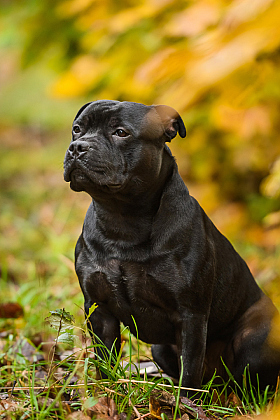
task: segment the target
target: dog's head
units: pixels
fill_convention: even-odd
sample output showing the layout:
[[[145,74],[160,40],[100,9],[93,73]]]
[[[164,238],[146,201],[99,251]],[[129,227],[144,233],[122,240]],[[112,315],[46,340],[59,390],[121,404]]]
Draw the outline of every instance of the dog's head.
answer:
[[[70,187],[76,191],[85,191],[94,197],[99,194],[106,193],[122,193],[135,190],[143,191],[158,177],[161,170],[165,142],[171,141],[179,132],[181,137],[186,137],[186,129],[180,116],[173,108],[162,105],[148,106],[138,103],[102,100],[86,104],[80,109],[73,122],[72,135],[72,140],[66,154],[64,162],[64,180],[70,183]]]

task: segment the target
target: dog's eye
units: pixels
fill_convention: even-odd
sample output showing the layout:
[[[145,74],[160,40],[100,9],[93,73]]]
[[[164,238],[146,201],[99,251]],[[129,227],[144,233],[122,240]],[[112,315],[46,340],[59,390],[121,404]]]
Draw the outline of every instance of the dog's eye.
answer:
[[[81,132],[81,130],[79,126],[77,125],[76,124],[73,128],[73,132],[77,134]]]
[[[129,135],[125,130],[121,129],[117,129],[114,134],[115,135],[119,137],[125,137]]]

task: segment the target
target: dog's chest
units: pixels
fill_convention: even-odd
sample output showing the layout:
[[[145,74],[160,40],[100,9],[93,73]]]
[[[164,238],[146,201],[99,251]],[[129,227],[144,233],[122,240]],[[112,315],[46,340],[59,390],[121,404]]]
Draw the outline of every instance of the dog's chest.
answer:
[[[163,339],[158,337],[168,337],[169,341],[173,341],[174,328],[173,323],[176,317],[176,311],[174,295],[171,287],[164,275],[160,275],[158,267],[154,268],[152,264],[130,263],[126,263],[115,260],[110,260],[106,265],[93,268],[90,278],[86,283],[87,291],[93,301],[99,304],[106,305],[109,311],[127,326],[128,324],[133,332],[135,319],[139,333],[139,337],[144,341],[152,342],[161,340]]]
[[[97,265],[91,275],[91,283],[93,284],[97,300],[104,302],[114,302],[118,305],[132,306],[136,303],[141,306],[153,306],[165,310],[172,307],[172,301],[171,297],[172,291],[168,286],[168,282],[166,282],[163,275],[159,276],[158,269],[154,269],[148,264],[144,265],[140,263],[124,263],[117,260],[110,260],[106,265],[97,267]]]

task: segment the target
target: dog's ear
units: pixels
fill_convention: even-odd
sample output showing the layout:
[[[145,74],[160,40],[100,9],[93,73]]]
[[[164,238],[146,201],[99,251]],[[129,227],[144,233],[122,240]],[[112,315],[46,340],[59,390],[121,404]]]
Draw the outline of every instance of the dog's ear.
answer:
[[[164,126],[165,130],[165,134],[167,138],[168,143],[169,142],[176,136],[178,132],[181,137],[186,137],[186,129],[183,121],[181,117],[176,110],[171,107],[164,105],[155,105],[154,108],[160,117]]]
[[[90,103],[87,103],[80,108],[77,114],[74,119],[74,122],[84,110],[87,106],[88,106],[93,102],[88,102]]]

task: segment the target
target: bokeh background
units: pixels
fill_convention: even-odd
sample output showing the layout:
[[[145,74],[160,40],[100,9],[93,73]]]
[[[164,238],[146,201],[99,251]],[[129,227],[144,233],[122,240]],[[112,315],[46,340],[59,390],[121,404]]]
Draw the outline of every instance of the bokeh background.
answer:
[[[100,99],[126,100],[151,104],[164,104],[174,107],[184,119],[188,133],[185,139],[175,138],[170,146],[177,159],[180,171],[190,190],[218,227],[232,242],[248,263],[258,282],[280,309],[280,66],[280,2],[271,0],[118,0],[0,0],[0,181],[1,185],[0,244],[0,302],[17,301],[24,309],[25,316],[16,325],[32,336],[40,330],[49,310],[63,307],[82,319],[82,298],[73,268],[73,251],[90,198],[83,193],[73,193],[63,179],[63,158],[70,139],[72,119],[84,102]]]

